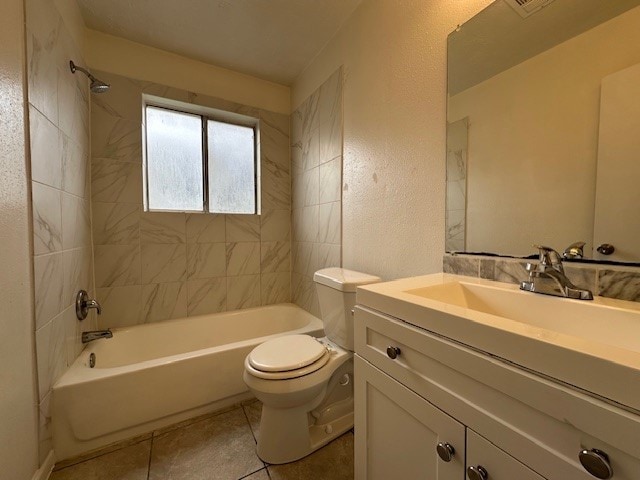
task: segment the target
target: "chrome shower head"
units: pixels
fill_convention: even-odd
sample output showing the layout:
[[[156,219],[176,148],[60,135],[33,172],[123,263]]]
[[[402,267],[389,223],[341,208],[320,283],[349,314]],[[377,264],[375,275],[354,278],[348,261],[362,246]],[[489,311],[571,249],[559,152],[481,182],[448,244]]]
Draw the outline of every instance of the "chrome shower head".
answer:
[[[103,93],[109,90],[110,85],[96,78],[87,70],[81,67],[75,65],[73,61],[69,62],[71,72],[74,73],[78,70],[86,74],[91,81],[90,86],[90,90],[94,93]]]

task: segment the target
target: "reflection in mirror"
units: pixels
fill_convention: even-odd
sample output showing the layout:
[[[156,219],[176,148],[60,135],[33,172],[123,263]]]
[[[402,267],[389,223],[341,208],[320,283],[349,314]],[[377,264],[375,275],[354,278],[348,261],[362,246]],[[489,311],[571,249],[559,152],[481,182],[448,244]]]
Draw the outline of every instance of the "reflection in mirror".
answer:
[[[516,10],[517,2],[498,0],[448,36],[448,97],[446,251],[482,252],[524,257],[534,253],[533,243],[550,245],[561,252],[575,242],[585,241],[584,258],[625,262],[640,262],[640,118],[640,0],[553,0],[532,14]],[[597,251],[602,244],[614,245],[614,252],[607,254]]]

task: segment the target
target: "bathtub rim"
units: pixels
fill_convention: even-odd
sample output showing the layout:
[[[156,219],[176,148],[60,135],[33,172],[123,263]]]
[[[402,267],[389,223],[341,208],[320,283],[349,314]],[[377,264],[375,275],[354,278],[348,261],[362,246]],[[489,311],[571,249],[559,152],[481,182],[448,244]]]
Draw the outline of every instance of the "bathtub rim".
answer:
[[[219,316],[234,316],[238,314],[260,310],[271,307],[282,307],[293,308],[306,314],[310,321],[304,326],[297,329],[265,335],[258,337],[252,337],[236,342],[155,358],[121,366],[101,368],[97,366],[93,368],[89,368],[89,357],[93,352],[92,345],[89,343],[52,387],[53,390],[69,387],[82,383],[88,383],[107,378],[130,374],[132,372],[160,366],[205,355],[211,354],[231,348],[241,348],[253,344],[260,344],[270,339],[284,335],[299,334],[310,334],[323,331],[324,326],[321,320],[302,308],[292,303],[280,303],[266,306],[262,306],[224,312],[172,319],[161,322],[179,323],[204,317]],[[113,333],[149,328],[154,323],[148,323],[131,326],[114,328]]]

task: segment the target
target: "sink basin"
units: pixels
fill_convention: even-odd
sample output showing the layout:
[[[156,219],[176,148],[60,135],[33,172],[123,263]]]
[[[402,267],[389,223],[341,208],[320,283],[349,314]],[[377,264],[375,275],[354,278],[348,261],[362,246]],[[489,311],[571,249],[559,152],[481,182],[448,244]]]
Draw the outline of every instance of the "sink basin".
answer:
[[[640,303],[596,297],[588,302],[521,291],[517,285],[448,274],[434,274],[369,285],[357,289],[357,304],[381,312],[464,345],[556,380],[570,387],[615,403],[640,414]]]
[[[455,281],[427,287],[408,290],[404,293],[470,310],[500,317],[531,326],[613,346],[640,352],[640,311],[630,309],[628,304],[626,309],[613,307],[609,304],[594,304],[562,298],[541,295],[502,286],[472,283],[461,281]]]

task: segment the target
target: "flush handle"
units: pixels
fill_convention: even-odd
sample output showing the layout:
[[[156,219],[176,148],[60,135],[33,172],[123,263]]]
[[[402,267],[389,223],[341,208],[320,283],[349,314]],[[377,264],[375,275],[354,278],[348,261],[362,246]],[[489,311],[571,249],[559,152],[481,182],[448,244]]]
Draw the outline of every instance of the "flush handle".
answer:
[[[394,359],[396,359],[401,353],[401,352],[400,348],[393,346],[388,346],[386,351],[389,358]]]
[[[585,449],[579,452],[579,459],[585,470],[593,476],[599,479],[610,479],[613,475],[613,471],[609,461],[609,458],[607,454],[601,450],[595,449],[587,450]]]

